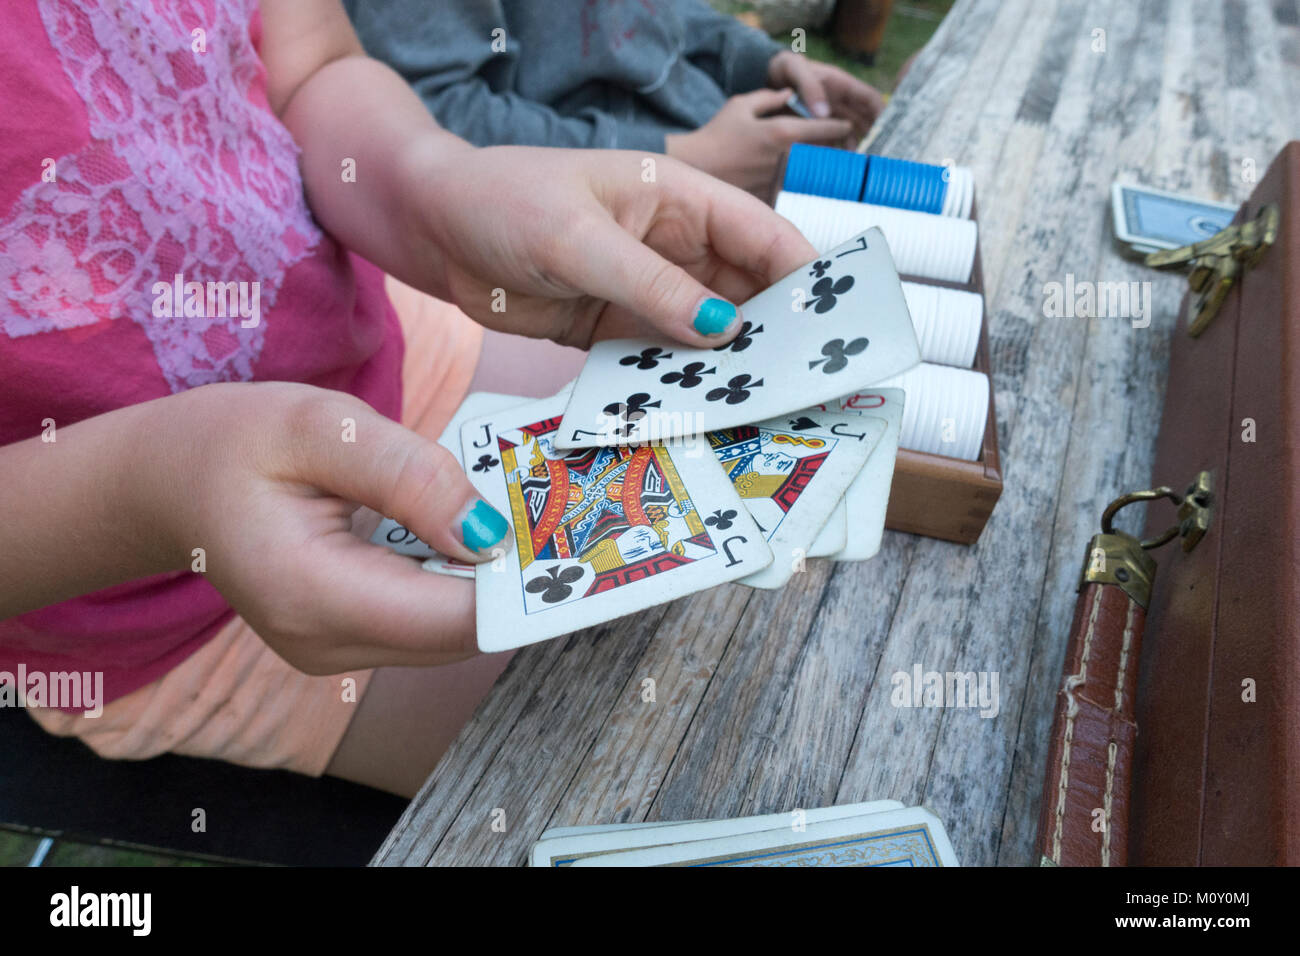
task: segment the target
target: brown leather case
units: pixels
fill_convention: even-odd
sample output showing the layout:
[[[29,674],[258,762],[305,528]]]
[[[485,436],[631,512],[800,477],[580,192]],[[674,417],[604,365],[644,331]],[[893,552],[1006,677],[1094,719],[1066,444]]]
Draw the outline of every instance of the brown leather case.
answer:
[[[1137,727],[1134,722],[1137,662],[1146,611],[1119,585],[1090,583],[1081,590],[1070,634],[1061,689],[1058,694],[1040,812],[1038,849],[1042,860],[1061,866],[1123,866],[1127,861],[1132,756]]]
[[[1188,299],[1173,339],[1166,396],[1152,483],[1177,485],[1205,468],[1214,472],[1216,507],[1210,531],[1190,554],[1166,551],[1155,580],[1140,664],[1129,863],[1151,865],[1300,864],[1300,469],[1300,173],[1300,143],[1292,142],[1276,158],[1237,218],[1253,218],[1264,204],[1277,203],[1281,216],[1276,243],[1233,286],[1218,315],[1196,340],[1186,334]],[[1149,508],[1148,536],[1169,523],[1166,509]],[[1252,421],[1255,441],[1245,441]]]

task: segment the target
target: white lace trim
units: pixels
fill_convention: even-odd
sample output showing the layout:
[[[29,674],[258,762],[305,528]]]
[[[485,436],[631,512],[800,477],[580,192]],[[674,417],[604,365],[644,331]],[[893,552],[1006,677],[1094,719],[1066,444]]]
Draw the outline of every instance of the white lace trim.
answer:
[[[216,381],[248,379],[265,340],[265,318],[254,328],[242,328],[240,317],[155,317],[153,286],[182,273],[187,281],[259,282],[262,312],[273,304],[286,271],[309,254],[322,237],[306,206],[293,139],[276,118],[248,96],[263,67],[248,32],[256,0],[82,0],[41,0],[40,11],[47,34],[88,114],[90,141],[75,153],[55,158],[56,183],[39,182],[23,192],[12,219],[0,224],[0,294],[6,299],[0,327],[13,338],[128,316],[145,330],[172,391]],[[207,52],[193,52],[194,29],[203,29]]]

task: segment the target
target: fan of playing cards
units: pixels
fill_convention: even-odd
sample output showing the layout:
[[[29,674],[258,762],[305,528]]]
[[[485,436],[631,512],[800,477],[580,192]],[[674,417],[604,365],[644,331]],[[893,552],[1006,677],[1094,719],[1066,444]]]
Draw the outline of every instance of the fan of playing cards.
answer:
[[[865,803],[732,819],[639,823],[557,828],[546,831],[532,849],[529,865],[541,867],[594,866],[765,866],[958,866],[958,862],[940,819],[923,807],[906,808],[900,801],[884,800]]]
[[[476,490],[512,523],[515,546],[497,560],[471,567],[437,555],[395,523],[386,520],[371,540],[426,559],[427,570],[475,577],[478,645],[482,651],[500,651],[555,637],[729,581],[762,588],[781,587],[809,556],[864,561],[879,550],[903,414],[903,390],[871,386],[918,365],[922,356],[895,265],[880,229],[872,228],[835,247],[742,305],[743,329],[731,342],[714,349],[687,348],[667,340],[608,340],[594,345],[576,382],[556,396],[534,401],[482,392],[468,397],[440,441],[460,457]]]

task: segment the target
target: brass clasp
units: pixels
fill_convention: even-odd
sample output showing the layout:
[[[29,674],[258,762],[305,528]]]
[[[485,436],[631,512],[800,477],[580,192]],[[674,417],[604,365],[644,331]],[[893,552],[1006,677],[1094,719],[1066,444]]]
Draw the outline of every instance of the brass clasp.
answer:
[[[1176,249],[1153,252],[1146,256],[1145,263],[1152,268],[1190,267],[1189,286],[1197,293],[1188,327],[1189,336],[1198,337],[1217,314],[1233,283],[1248,269],[1254,267],[1276,239],[1280,217],[1277,205],[1270,204],[1261,208],[1254,219],[1227,227],[1206,240]]]
[[[1145,552],[1159,547],[1176,537],[1181,537],[1183,552],[1190,552],[1207,532],[1212,519],[1214,499],[1212,473],[1202,470],[1181,496],[1166,486],[1123,495],[1111,502],[1104,511],[1101,520],[1101,533],[1093,537],[1089,543],[1078,587],[1080,590],[1089,583],[1118,585],[1143,608],[1148,606],[1157,562]],[[1129,504],[1166,498],[1178,506],[1178,522],[1156,537],[1143,540],[1113,528],[1114,516]]]

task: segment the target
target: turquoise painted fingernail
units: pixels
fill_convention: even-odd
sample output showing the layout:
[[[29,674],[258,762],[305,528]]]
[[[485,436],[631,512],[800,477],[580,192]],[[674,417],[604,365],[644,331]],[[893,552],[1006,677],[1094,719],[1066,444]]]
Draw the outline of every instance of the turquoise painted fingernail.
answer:
[[[467,513],[461,524],[462,541],[471,551],[484,552],[503,541],[509,529],[509,525],[503,515],[483,500],[479,498]]]
[[[701,335],[714,336],[724,333],[737,317],[737,310],[734,305],[724,300],[716,298],[706,298],[700,305],[693,323],[694,327]]]

